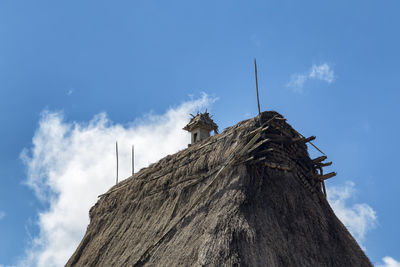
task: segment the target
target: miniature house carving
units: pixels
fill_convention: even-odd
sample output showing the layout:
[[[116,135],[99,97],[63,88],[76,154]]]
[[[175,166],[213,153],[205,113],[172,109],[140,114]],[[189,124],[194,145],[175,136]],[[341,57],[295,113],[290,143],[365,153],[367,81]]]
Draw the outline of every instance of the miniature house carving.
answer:
[[[202,141],[210,136],[210,132],[213,131],[217,134],[218,132],[218,127],[211,118],[210,119],[209,113],[205,112],[206,113],[199,113],[195,116],[192,115],[192,119],[190,121],[183,129],[191,133],[191,144]]]

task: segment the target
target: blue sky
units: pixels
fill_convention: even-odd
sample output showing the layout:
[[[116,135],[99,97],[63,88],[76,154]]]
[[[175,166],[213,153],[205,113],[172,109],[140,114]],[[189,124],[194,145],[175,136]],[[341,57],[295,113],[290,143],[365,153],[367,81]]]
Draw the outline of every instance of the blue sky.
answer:
[[[254,84],[253,58],[257,57],[261,106],[263,110],[275,110],[283,114],[296,129],[307,136],[317,135],[316,143],[334,163],[331,169],[338,172],[338,176],[327,182],[337,212],[360,242],[373,263],[385,266],[400,266],[399,194],[400,178],[396,170],[400,146],[398,137],[400,49],[398,1],[135,1],[36,1],[2,0],[0,4],[0,150],[0,265],[56,265],[64,259],[43,258],[45,253],[54,250],[45,218],[57,217],[52,209],[62,204],[60,196],[71,196],[70,188],[78,188],[79,183],[71,185],[72,181],[81,181],[96,173],[94,166],[90,173],[76,162],[91,157],[95,166],[102,166],[113,160],[112,148],[107,162],[86,153],[95,147],[104,147],[100,152],[105,154],[117,138],[128,147],[133,141],[143,162],[138,162],[138,168],[184,147],[187,136],[177,130],[184,126],[187,112],[209,108],[221,129],[257,114]],[[151,151],[139,150],[161,134],[160,125],[168,129],[169,147],[158,141]],[[114,165],[110,162],[105,173],[111,170],[110,184],[103,179],[98,191],[106,191],[114,180]],[[79,237],[85,229],[72,223],[65,226]],[[84,140],[88,133],[100,146]],[[76,241],[62,240],[74,247]],[[95,199],[86,200],[90,208]]]

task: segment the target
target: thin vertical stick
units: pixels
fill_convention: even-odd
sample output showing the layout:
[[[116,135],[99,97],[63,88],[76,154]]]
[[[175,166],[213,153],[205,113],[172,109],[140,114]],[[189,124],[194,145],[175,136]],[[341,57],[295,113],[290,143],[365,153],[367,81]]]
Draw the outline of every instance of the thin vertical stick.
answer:
[[[258,111],[260,115],[260,108],[259,97],[258,84],[257,69],[256,59],[254,59],[255,71],[256,87],[257,95],[257,97]]]
[[[325,198],[327,198],[327,194],[325,184],[323,179],[321,182],[323,191]],[[320,176],[323,176],[323,168],[321,167],[319,167],[320,172]]]
[[[132,144],[132,177],[135,172],[135,148]]]
[[[326,182],[322,181],[323,192],[325,196],[325,198],[327,198],[327,194],[326,190],[325,183]]]
[[[118,163],[118,142],[116,142],[116,184],[118,184],[118,166],[119,168]]]

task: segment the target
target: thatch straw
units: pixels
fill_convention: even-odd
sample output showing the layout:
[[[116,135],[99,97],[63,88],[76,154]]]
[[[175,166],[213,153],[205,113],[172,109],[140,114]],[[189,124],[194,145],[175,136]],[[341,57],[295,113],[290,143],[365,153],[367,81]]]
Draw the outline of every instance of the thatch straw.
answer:
[[[117,185],[101,196],[98,202],[90,211],[91,222],[81,243],[66,266],[280,266],[372,266],[368,259],[347,230],[334,214],[321,191],[321,181],[317,177],[317,167],[309,157],[306,145],[296,131],[277,112],[263,112],[259,117],[245,121],[173,155],[168,156]]]

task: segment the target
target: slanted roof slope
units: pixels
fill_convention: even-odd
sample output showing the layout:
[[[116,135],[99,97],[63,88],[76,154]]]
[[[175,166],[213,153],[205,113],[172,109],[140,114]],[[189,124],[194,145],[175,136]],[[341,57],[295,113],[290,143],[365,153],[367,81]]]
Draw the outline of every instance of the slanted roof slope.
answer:
[[[80,244],[66,266],[373,266],[342,223],[338,220],[321,191],[321,185],[315,164],[309,157],[304,139],[276,112],[263,112],[259,117],[243,121],[219,134],[163,159],[115,186],[102,196],[90,212],[90,223]]]

